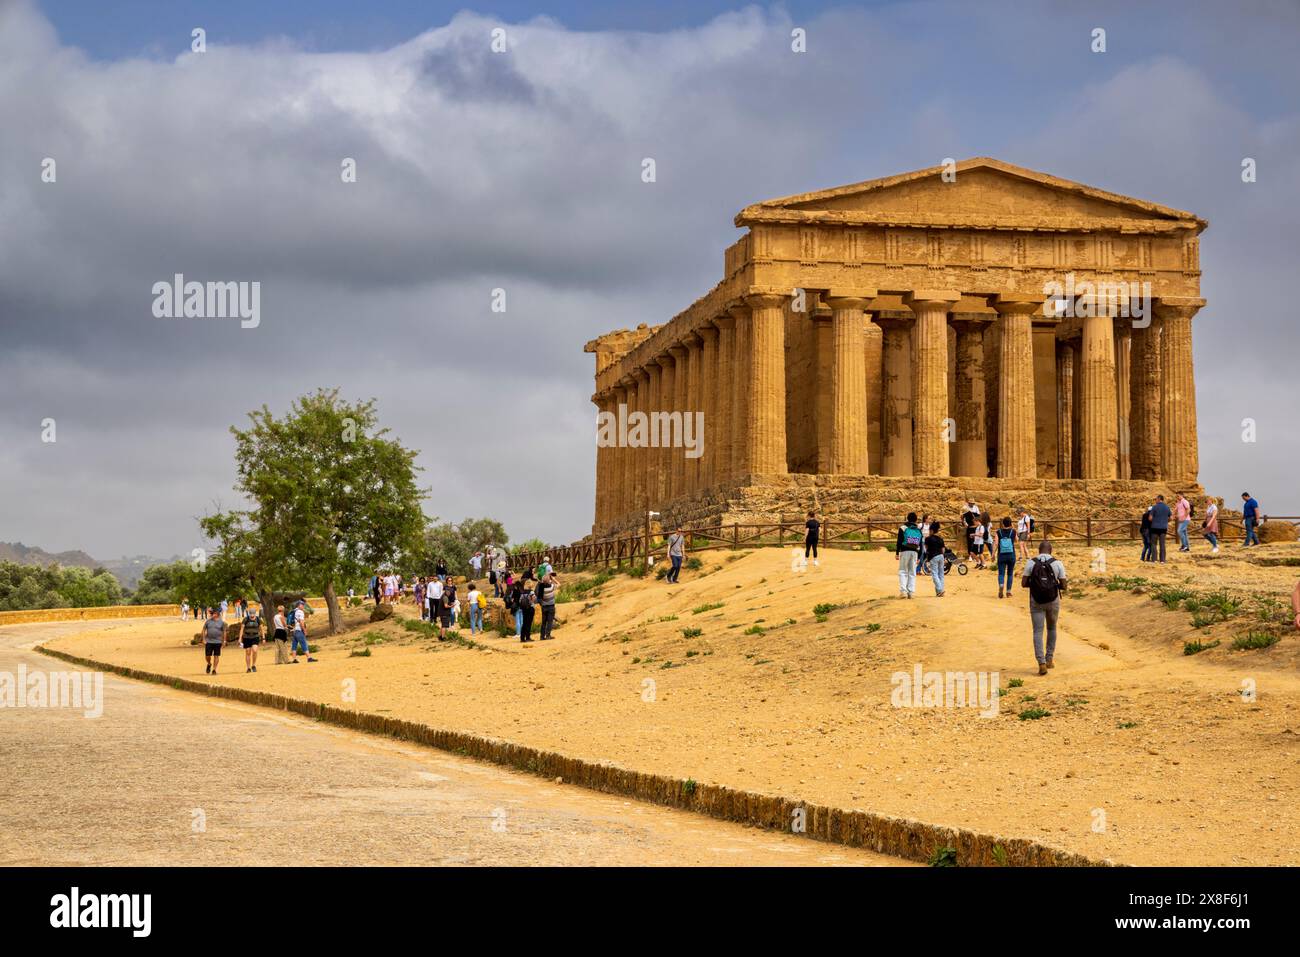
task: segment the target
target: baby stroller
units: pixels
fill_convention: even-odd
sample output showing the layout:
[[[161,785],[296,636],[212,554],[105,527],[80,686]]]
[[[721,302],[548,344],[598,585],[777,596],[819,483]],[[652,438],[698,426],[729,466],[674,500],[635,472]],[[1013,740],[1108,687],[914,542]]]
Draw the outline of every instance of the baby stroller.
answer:
[[[965,560],[959,558],[951,548],[945,548],[944,555],[944,575],[950,574],[955,564],[957,569],[958,574],[964,576],[968,574],[968,568]]]

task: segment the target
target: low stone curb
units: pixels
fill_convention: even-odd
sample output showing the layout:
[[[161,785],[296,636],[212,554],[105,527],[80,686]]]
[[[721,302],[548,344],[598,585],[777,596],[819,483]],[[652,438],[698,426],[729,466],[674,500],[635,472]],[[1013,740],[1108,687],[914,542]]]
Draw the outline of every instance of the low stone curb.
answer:
[[[263,692],[170,676],[88,659],[41,645],[35,649],[45,655],[76,665],[183,690],[288,711],[345,728],[398,739],[489,762],[604,793],[624,796],[770,830],[791,831],[798,809],[804,810],[804,837],[869,850],[917,862],[927,862],[938,848],[953,848],[960,866],[1112,866],[1110,861],[1100,861],[1024,838],[1007,838],[866,811],[817,805],[793,799],[633,770],[607,762],[597,762],[484,736],[436,728],[420,723]]]

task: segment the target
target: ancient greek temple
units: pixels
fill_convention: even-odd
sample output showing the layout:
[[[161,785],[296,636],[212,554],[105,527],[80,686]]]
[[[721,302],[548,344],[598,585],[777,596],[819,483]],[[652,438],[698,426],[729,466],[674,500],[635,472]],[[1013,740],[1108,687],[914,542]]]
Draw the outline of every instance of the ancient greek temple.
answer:
[[[1200,490],[1191,324],[1201,305],[1198,236],[1208,223],[1192,214],[985,158],[752,204],[734,218],[744,234],[725,251],[722,282],[666,323],[610,332],[585,345],[596,357],[594,402],[601,422],[651,422],[644,431],[616,429],[597,442],[595,534],[637,528],[651,510],[672,522],[725,514],[789,511],[810,507],[848,513],[916,500],[898,491],[926,490],[932,499],[956,499],[972,487],[985,496],[1018,496],[1021,501],[1063,490],[1096,502],[1163,489]],[[674,428],[687,414],[704,426],[698,448],[688,455]]]

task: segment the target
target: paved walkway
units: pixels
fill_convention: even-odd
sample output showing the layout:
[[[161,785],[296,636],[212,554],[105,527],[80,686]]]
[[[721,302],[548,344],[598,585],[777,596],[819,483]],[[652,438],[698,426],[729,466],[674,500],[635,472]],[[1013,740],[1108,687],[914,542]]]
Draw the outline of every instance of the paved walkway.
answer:
[[[0,752],[7,782],[0,798],[0,866],[25,865],[898,865],[893,858],[755,829],[550,782],[444,753],[319,724],[299,717],[104,674],[102,717],[88,720],[79,710],[0,708]],[[34,645],[59,635],[122,624],[116,620],[0,627],[0,672],[64,671],[69,665],[31,650]]]

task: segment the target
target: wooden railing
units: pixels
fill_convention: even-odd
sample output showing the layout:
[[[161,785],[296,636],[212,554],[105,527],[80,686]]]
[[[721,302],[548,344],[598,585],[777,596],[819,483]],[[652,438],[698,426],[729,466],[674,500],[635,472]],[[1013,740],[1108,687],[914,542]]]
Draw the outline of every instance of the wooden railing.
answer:
[[[547,558],[556,569],[595,565],[620,566],[625,562],[645,563],[646,554],[664,551],[667,532],[643,533],[554,547],[538,552],[510,552],[509,565],[512,570],[534,568]],[[712,550],[779,546],[804,542],[805,518],[755,523],[721,523],[683,528],[688,553]],[[1141,541],[1140,520],[1097,516],[1035,518],[1034,538],[1091,546],[1098,543]],[[840,518],[821,521],[819,543],[824,547],[892,546],[904,516],[880,517],[868,516],[860,519]],[[1220,519],[1219,541],[1240,541],[1245,537],[1241,519]],[[960,517],[929,517],[940,524],[950,539],[957,531],[964,538],[964,523]],[[1267,522],[1300,525],[1300,516],[1268,516]],[[1189,539],[1201,538],[1199,519],[1194,517],[1188,531]],[[1176,539],[1175,526],[1171,524],[1169,536]]]

